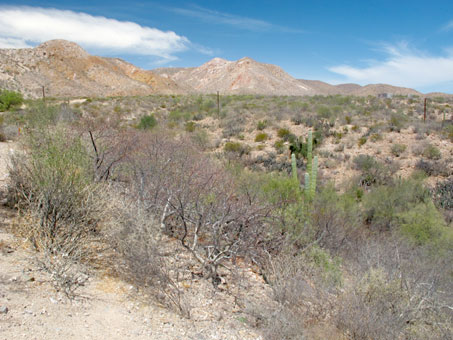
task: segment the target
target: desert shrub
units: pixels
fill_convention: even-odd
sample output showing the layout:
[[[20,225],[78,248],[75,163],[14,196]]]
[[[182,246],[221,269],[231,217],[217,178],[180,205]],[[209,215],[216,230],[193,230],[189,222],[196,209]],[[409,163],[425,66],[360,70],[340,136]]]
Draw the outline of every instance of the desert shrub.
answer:
[[[366,143],[367,141],[367,137],[365,137],[363,136],[359,138],[358,142],[358,146],[360,147]]]
[[[315,246],[305,253],[295,254],[282,253],[269,259],[264,272],[273,292],[273,297],[278,304],[274,310],[265,311],[255,308],[254,313],[256,318],[263,321],[262,327],[268,339],[304,339],[305,329],[309,324],[325,321],[333,307],[331,299],[332,292],[336,290],[341,279],[338,260],[332,257],[325,251]]]
[[[452,173],[448,166],[449,165],[444,162],[440,161],[432,161],[421,159],[416,163],[415,168],[418,170],[423,171],[426,175],[431,176],[442,176],[447,177],[451,175]]]
[[[203,129],[197,129],[194,134],[191,135],[191,139],[194,143],[197,146],[201,149],[204,150],[210,147],[210,141],[208,133]]]
[[[400,223],[398,218],[399,214],[407,212],[414,206],[418,204],[428,204],[430,200],[430,196],[429,191],[422,184],[420,179],[410,179],[406,180],[400,180],[393,183],[393,185],[382,185],[374,189],[363,198],[363,207],[367,224],[378,230],[391,230],[399,227]]]
[[[4,111],[8,111],[11,107],[15,106],[20,105],[23,103],[23,99],[22,94],[21,94],[17,92],[6,90],[0,90],[0,112]]]
[[[148,130],[153,128],[157,125],[157,121],[153,114],[149,115],[146,115],[142,116],[139,123],[137,127],[140,129],[144,130]]]
[[[25,128],[41,128],[46,127],[50,125],[54,125],[58,122],[59,108],[58,106],[46,103],[47,102],[37,101],[29,104],[27,108],[24,112],[15,112],[5,118],[11,124],[27,127]]]
[[[431,160],[437,160],[441,158],[441,153],[439,149],[435,146],[430,144],[427,144],[424,148],[422,152],[422,155],[427,158]]]
[[[291,118],[291,122],[295,125],[299,125],[303,124],[304,120],[301,114],[297,114]]]
[[[443,210],[447,223],[451,223],[453,220],[453,179],[450,179],[443,182],[439,182],[435,187],[432,192],[434,201],[436,205]]]
[[[265,207],[257,204],[256,200],[242,192],[233,178],[215,162],[192,147],[187,140],[175,141],[162,133],[143,137],[141,151],[134,155],[133,163],[129,166],[133,169],[129,182],[133,184],[130,190],[138,201],[150,211],[157,215],[163,232],[179,240],[180,244],[199,262],[206,277],[211,279],[215,285],[219,282],[217,268],[227,259],[248,255],[258,251],[257,243],[265,229],[257,229],[264,224]]]
[[[265,129],[268,125],[268,121],[266,120],[262,120],[264,121],[258,121],[257,126],[257,130],[260,130],[261,131]]]
[[[196,123],[192,121],[189,121],[188,123],[187,121],[184,127],[186,132],[190,132],[190,133],[195,131],[196,127]]]
[[[255,142],[263,142],[267,140],[268,139],[268,135],[266,133],[262,132],[263,133],[258,133],[255,137]]]
[[[226,142],[224,146],[224,151],[228,153],[234,153],[239,155],[240,156],[244,155],[249,153],[250,151],[249,147],[238,142]]]
[[[370,136],[370,141],[374,142],[381,141],[383,138],[381,134],[379,133],[372,133]]]
[[[110,194],[109,217],[107,223],[109,227],[105,233],[106,239],[110,241],[121,256],[123,262],[116,267],[118,271],[126,281],[130,282],[150,295],[159,302],[174,310],[186,318],[190,318],[190,308],[186,301],[182,290],[178,285],[181,279],[182,267],[177,264],[183,261],[174,261],[176,255],[169,249],[165,249],[164,241],[160,232],[160,226],[153,216],[146,212],[144,208],[118,192],[111,190]]]
[[[324,249],[328,249],[332,255],[346,255],[350,250],[350,246],[356,237],[356,231],[360,224],[360,210],[356,198],[355,192],[351,191],[342,194],[337,193],[333,184],[328,184],[321,189],[317,194],[309,213],[309,217],[313,232],[313,239]]]
[[[403,144],[393,144],[391,148],[391,153],[396,157],[400,157],[402,153],[406,150],[407,146]]]
[[[357,170],[361,171],[361,174],[359,178],[359,185],[367,187],[374,185],[379,185],[391,183],[393,174],[396,170],[392,164],[388,165],[382,163],[377,161],[373,156],[367,155],[357,155],[353,160],[354,165]]]
[[[446,210],[453,210],[453,179],[450,178],[450,179],[443,182],[438,182],[433,191],[433,195],[436,203],[440,207]]]
[[[409,210],[399,214],[398,215],[401,232],[412,242],[419,246],[429,245],[432,249],[436,248],[436,252],[440,252],[447,247],[451,247],[453,244],[453,231],[446,226],[442,216],[431,201],[426,203],[420,203],[416,205]]]
[[[404,126],[407,120],[407,118],[404,114],[400,113],[392,113],[390,118],[389,127],[390,131],[393,131],[400,132],[401,130]]]
[[[12,159],[12,166],[10,172],[9,203],[18,208],[27,223],[22,223],[19,232],[29,239],[36,249],[40,251],[43,257],[42,264],[52,275],[56,286],[71,297],[80,282],[80,272],[73,269],[79,265],[81,260],[89,256],[89,240],[102,215],[104,202],[99,186],[92,182],[93,177],[91,160],[80,139],[69,135],[68,131],[59,129],[54,132],[36,131],[29,136],[27,153],[19,155]]]
[[[284,141],[282,140],[277,140],[274,144],[274,148],[276,149],[279,154],[283,153],[285,148]]]
[[[291,139],[291,136],[294,136],[288,129],[284,128],[280,128],[279,130],[278,128],[277,135],[278,137],[285,141],[287,141]]]
[[[244,131],[244,126],[245,120],[244,118],[236,117],[232,117],[221,123],[221,127],[223,128],[222,134],[224,138],[232,137],[233,136],[237,136]]]
[[[171,110],[168,116],[168,119],[173,122],[178,122],[184,120],[184,121],[188,121],[190,118],[190,113],[188,112],[177,110],[173,110],[172,112]]]

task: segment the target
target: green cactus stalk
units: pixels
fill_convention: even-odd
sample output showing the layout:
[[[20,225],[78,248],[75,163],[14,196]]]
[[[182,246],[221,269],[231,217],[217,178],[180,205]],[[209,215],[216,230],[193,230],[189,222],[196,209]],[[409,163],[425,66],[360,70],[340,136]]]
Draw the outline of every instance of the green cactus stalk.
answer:
[[[304,190],[305,201],[308,201],[310,198],[310,177],[309,173],[305,173],[305,177]]]
[[[295,182],[295,183],[299,183],[297,171],[297,165],[296,158],[294,153],[292,153],[291,156],[292,174],[293,178]]]
[[[307,171],[310,175],[311,174],[312,168],[312,148],[313,144],[312,139],[312,132],[310,131],[308,132],[307,145]]]
[[[312,148],[313,146],[312,133],[313,132],[309,131],[307,142],[307,164],[306,169],[305,178],[304,193],[304,201],[309,202],[313,200],[315,196],[316,192],[317,177],[318,165],[318,158],[316,155],[313,159]],[[297,172],[297,165],[296,158],[294,153],[292,153],[291,157],[292,175],[295,182],[299,186],[299,182]]]
[[[313,162],[312,171],[311,171],[309,187],[310,185],[310,198],[313,199],[314,199],[316,191],[317,177],[318,160],[318,156],[315,156]]]

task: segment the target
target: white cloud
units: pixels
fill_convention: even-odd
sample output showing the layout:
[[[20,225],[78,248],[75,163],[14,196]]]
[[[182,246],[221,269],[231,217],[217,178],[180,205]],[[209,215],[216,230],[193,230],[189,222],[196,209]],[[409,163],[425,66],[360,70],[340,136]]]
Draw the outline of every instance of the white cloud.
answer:
[[[174,54],[187,49],[190,44],[188,39],[171,31],[162,31],[158,29],[139,25],[133,22],[120,21],[99,16],[65,10],[51,9],[34,7],[0,6],[0,47],[7,48],[29,47],[31,45],[53,39],[63,39],[75,42],[88,49],[104,50],[111,53],[134,54],[156,56],[165,60],[172,60],[176,58]]]
[[[193,5],[191,8],[166,8],[171,11],[181,15],[197,18],[209,23],[224,24],[247,30],[257,32],[274,30],[289,33],[304,33],[304,31],[274,24],[263,20],[240,16],[208,9],[198,6]]]
[[[375,61],[364,67],[355,67],[347,65],[341,65],[328,68],[331,72],[339,74],[343,76],[342,82],[355,82],[363,85],[373,83],[384,83],[399,86],[414,88],[431,88],[443,84],[450,83],[453,79],[453,57],[450,53],[444,56],[434,56],[425,54],[408,48],[407,44],[403,43],[396,46],[386,46],[385,51],[388,57],[382,61]]]

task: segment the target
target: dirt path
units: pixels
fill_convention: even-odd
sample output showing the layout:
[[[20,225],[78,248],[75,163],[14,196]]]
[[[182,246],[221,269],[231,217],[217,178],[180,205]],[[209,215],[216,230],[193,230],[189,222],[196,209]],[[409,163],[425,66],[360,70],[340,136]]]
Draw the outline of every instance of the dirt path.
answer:
[[[187,320],[167,309],[137,298],[134,288],[118,280],[94,274],[79,292],[81,297],[71,302],[61,295],[53,288],[49,274],[42,271],[36,261],[36,253],[27,247],[26,243],[9,233],[15,212],[0,205],[0,340],[13,339],[150,339],[168,340],[179,339],[201,340],[222,339],[228,340],[263,339],[256,333],[247,327],[240,317],[231,310],[231,305],[225,304],[223,311],[214,310],[212,303],[203,297],[205,311],[201,308],[193,320]],[[13,145],[9,143],[0,143],[0,169],[1,189],[5,188],[5,184],[8,154]]]

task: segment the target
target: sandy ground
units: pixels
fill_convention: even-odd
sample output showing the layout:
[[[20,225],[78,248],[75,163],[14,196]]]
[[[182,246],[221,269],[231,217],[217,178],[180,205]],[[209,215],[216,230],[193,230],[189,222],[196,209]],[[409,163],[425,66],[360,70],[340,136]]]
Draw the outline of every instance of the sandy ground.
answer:
[[[190,320],[184,318],[175,313],[140,296],[132,286],[111,277],[93,274],[85,285],[78,291],[79,297],[71,301],[54,289],[49,274],[41,270],[36,260],[38,254],[28,247],[26,242],[10,233],[16,213],[0,205],[0,340],[7,339],[151,339],[167,340],[180,339],[198,340],[222,339],[262,339],[258,333],[247,326],[243,319],[228,301],[227,295],[213,292],[201,283],[197,288],[204,305],[194,311],[194,317]],[[2,190],[5,184],[8,154],[14,145],[10,143],[0,143],[0,177]]]

